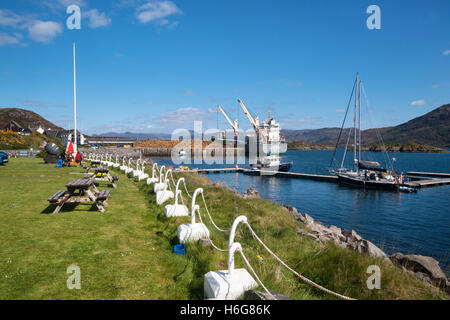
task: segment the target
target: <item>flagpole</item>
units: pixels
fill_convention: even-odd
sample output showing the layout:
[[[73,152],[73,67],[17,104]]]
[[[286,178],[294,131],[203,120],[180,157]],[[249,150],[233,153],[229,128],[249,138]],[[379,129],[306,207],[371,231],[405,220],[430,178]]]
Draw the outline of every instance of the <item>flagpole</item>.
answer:
[[[77,105],[76,98],[76,68],[75,49],[75,43],[73,43],[73,64],[74,72],[73,70],[74,84],[74,154],[78,153],[77,152],[77,125],[76,118],[77,120],[76,113],[76,103]]]

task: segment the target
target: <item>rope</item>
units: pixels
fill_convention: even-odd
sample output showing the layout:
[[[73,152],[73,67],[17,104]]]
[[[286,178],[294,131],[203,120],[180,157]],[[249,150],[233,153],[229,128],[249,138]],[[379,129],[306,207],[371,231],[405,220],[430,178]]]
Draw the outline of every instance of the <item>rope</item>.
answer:
[[[275,259],[281,264],[293,273],[302,280],[311,285],[321,290],[330,294],[338,297],[345,300],[355,300],[355,299],[339,294],[319,285],[305,277],[300,274],[291,268],[285,263],[275,254],[265,245],[263,241],[259,238],[251,227],[248,223],[248,222],[244,224],[246,224],[253,236],[255,240],[257,240]]]
[[[242,250],[242,249],[237,250],[240,252],[243,259],[247,266],[251,271],[255,277],[257,281],[266,292],[269,296],[271,298],[274,300],[276,300],[276,299],[268,289],[267,289],[259,278],[254,270],[250,264]]]
[[[214,248],[219,251],[224,252],[228,252],[229,250],[218,248],[211,239],[208,232],[207,233],[207,229],[204,223],[203,222],[201,215],[200,210],[198,210],[198,215],[203,228],[204,229],[206,234],[208,235],[208,239],[211,243]],[[191,214],[195,214],[195,210],[194,212]]]
[[[231,231],[229,229],[225,230],[222,229],[217,226],[214,222],[209,211],[204,197],[203,192],[201,192],[202,199],[207,213],[211,222],[213,225],[218,231],[226,233]]]
[[[183,180],[183,184],[187,195],[188,195],[189,198],[193,198],[192,197],[188,191],[187,186],[185,180]]]
[[[317,284],[311,280],[303,276],[294,270],[281,260],[276,254],[271,251],[257,235],[252,228],[248,222],[245,222],[251,233],[254,239],[260,243],[274,258],[276,260],[286,268],[302,280],[318,289],[335,296],[345,300],[354,300],[354,299],[337,293],[330,290]],[[240,248],[239,251],[245,263],[250,270],[253,274],[257,281],[270,297],[275,300],[275,298],[272,294],[264,285],[250,264],[243,251]],[[204,223],[203,224],[202,216],[200,210],[197,210],[200,221],[204,229],[213,248],[221,252],[228,252],[229,250],[222,249],[215,245],[211,239]],[[224,230],[219,228],[214,222],[208,209],[204,196],[202,191],[202,198],[206,211],[211,222],[217,230],[224,232],[228,232],[231,230]],[[171,191],[171,182],[175,185],[173,177],[172,172],[170,172],[171,178],[167,184]],[[183,197],[181,192],[181,200],[184,206],[185,205]],[[184,183],[185,189],[189,196],[185,182]],[[195,210],[194,212],[191,214],[195,214]]]

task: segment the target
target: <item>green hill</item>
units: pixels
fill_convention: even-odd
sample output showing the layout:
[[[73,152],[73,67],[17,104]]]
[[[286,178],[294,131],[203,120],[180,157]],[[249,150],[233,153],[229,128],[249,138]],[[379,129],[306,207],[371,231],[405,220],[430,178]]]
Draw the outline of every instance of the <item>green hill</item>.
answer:
[[[379,143],[376,132],[377,129],[386,143],[414,143],[444,148],[450,147],[450,104],[446,104],[424,115],[411,120],[398,126],[375,129],[369,129],[362,132],[362,144],[369,145]],[[282,130],[282,133],[288,141],[300,141],[322,143],[334,145],[339,134],[340,128],[324,128],[320,129],[296,130]],[[345,131],[342,136],[348,137]]]

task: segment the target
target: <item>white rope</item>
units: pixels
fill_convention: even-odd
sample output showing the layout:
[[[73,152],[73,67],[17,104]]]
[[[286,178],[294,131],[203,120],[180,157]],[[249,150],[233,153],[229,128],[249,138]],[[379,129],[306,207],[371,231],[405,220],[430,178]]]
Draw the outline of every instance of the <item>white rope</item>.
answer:
[[[200,210],[198,210],[198,215],[203,228],[205,232],[208,236],[208,239],[214,248],[219,251],[224,252],[228,252],[229,250],[222,249],[216,246],[212,240],[210,238],[209,234],[205,225],[203,222],[201,215]],[[191,214],[195,214],[195,209],[194,212]]]
[[[225,230],[222,229],[217,226],[214,222],[209,211],[202,191],[201,193],[202,199],[207,213],[211,222],[213,225],[218,231],[226,233],[231,231],[229,229]]]
[[[187,186],[185,180],[183,180],[183,184],[187,195],[189,198],[193,198],[192,197],[188,191]]]
[[[355,299],[339,294],[324,287],[303,276],[289,266],[279,258],[276,254],[271,251],[257,235],[252,228],[248,222],[243,222],[246,224],[255,240],[257,240],[277,261],[294,274],[305,282],[325,292],[345,300],[355,300]],[[264,285],[261,281],[245,256],[245,255],[241,249],[239,251],[241,254],[243,259],[247,266],[253,274],[258,282],[271,298],[275,300],[275,297],[271,293]],[[224,232],[228,232],[231,230],[224,230],[218,227],[214,222],[212,218],[207,205],[204,197],[203,192],[201,192],[202,198],[205,208],[210,220],[213,225],[218,231]],[[208,235],[208,239],[213,247],[215,249],[221,252],[228,252],[229,250],[222,249],[215,245],[209,236],[208,232],[204,232]],[[167,184],[170,191],[171,187],[170,183],[172,182],[175,188],[174,177],[170,171],[171,180],[167,179]],[[202,216],[199,209],[198,211],[198,215],[203,228],[207,230],[205,224],[203,223]],[[183,181],[184,186],[187,193],[189,196],[185,182]],[[181,195],[181,200],[184,206],[185,205],[182,194]],[[191,214],[195,214],[195,210],[194,212]]]
[[[264,243],[256,234],[248,222],[244,222],[247,226],[251,232],[254,238],[280,263],[289,270],[301,279],[307,283],[321,290],[345,300],[355,300],[355,299],[339,294],[319,285],[305,277],[300,274],[291,268],[285,263],[275,254],[267,247]]]
[[[240,252],[243,259],[247,266],[251,271],[255,277],[257,281],[270,297],[271,298],[274,300],[276,300],[276,299],[268,289],[267,289],[259,278],[254,270],[247,259],[242,249],[237,250]]]

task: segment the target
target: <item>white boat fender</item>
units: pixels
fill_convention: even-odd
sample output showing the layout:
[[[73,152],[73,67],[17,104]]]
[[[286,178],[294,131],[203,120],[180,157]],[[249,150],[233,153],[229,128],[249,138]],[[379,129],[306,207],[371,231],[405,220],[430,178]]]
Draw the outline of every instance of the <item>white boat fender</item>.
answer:
[[[204,278],[204,299],[233,300],[237,299],[243,295],[248,290],[258,287],[257,283],[246,269],[234,269],[234,254],[236,250],[242,250],[241,244],[234,242],[235,232],[237,227],[240,222],[246,223],[248,219],[244,216],[239,216],[234,221],[230,232],[229,241],[228,270],[215,271],[211,271],[206,274]]]
[[[152,167],[152,177],[147,179],[147,185],[149,185],[153,183],[155,183],[159,180],[158,179],[155,174],[156,172],[155,167],[157,167],[157,163],[154,163]]]
[[[180,243],[184,243],[198,240],[204,238],[209,238],[209,231],[206,226],[202,223],[195,223],[195,213],[201,214],[199,211],[200,207],[194,203],[198,194],[203,192],[203,188],[199,188],[195,190],[192,198],[191,213],[191,224],[183,224],[178,227],[177,231],[177,235]]]
[[[181,190],[179,190],[179,183],[184,180],[184,178],[180,178],[177,183],[177,185],[175,193],[175,202],[173,205],[169,205],[171,204],[165,206],[165,213],[166,217],[181,216],[188,216],[189,214],[188,208],[184,205],[182,204],[178,204],[178,197],[181,196]]]
[[[164,175],[161,169],[160,178],[160,182],[155,184],[154,187],[154,191],[155,195],[158,191],[160,191],[164,190],[168,182],[168,175],[171,170],[169,169],[168,171],[167,169],[164,180],[163,181],[163,177]]]

